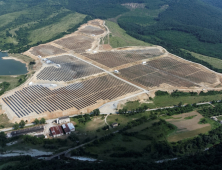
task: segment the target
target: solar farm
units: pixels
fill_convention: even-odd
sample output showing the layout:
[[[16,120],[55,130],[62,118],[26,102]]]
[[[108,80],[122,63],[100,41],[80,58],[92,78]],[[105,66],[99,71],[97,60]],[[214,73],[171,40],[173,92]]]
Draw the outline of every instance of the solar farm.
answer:
[[[175,87],[188,87],[186,88],[195,87],[201,87],[201,83],[212,84],[212,85],[217,83],[218,79],[217,78],[217,74],[208,72],[203,70],[204,69],[199,68],[187,63],[185,63],[169,57],[164,57],[159,59],[158,59],[147,62],[145,65],[140,64],[129,67],[119,70],[121,75],[129,80],[150,88],[156,87],[157,88],[162,84],[164,83]]]
[[[64,56],[59,56],[50,58],[50,62],[51,61],[61,67],[57,68],[54,66],[45,67],[37,76],[37,79],[41,80],[58,81],[62,81],[66,82],[70,81],[84,77],[96,74],[103,72],[104,71],[83,61],[76,58],[76,57],[68,55],[62,55]]]
[[[221,85],[222,78],[220,74],[214,72],[198,64],[187,61],[168,53],[166,50],[159,46],[143,47],[128,47],[105,50],[100,50],[100,40],[106,36],[109,32],[104,25],[104,21],[100,20],[93,20],[83,25],[75,32],[60,39],[31,48],[24,54],[34,57],[42,63],[41,68],[25,83],[19,87],[3,95],[0,99],[3,108],[12,122],[18,121],[21,119],[32,121],[36,118],[53,118],[84,113],[88,113],[97,108],[111,101],[122,100],[128,97],[143,93],[149,95],[149,91],[163,90],[176,90],[178,89],[190,91],[199,91],[203,89],[212,89]]]

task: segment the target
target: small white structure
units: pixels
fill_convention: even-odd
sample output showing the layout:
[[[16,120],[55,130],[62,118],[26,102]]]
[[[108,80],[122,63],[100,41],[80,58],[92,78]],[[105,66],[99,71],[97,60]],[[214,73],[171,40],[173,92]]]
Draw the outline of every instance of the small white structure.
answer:
[[[212,116],[214,117],[210,117],[215,121],[219,121],[218,120],[216,116]]]
[[[57,124],[69,123],[70,121],[70,120],[69,116],[67,116],[63,117],[57,118],[56,123],[57,121]]]
[[[57,87],[57,84],[50,84],[51,87]]]
[[[31,83],[30,81],[29,86],[33,85],[32,81]]]
[[[42,58],[39,54],[38,57],[38,58]]]
[[[89,49],[86,51],[91,51],[91,49]]]
[[[50,60],[46,60],[46,62],[47,64],[51,64],[53,62]]]
[[[118,74],[120,72],[117,70],[113,70],[115,71],[113,72]]]
[[[97,53],[97,51],[93,51],[93,53]]]
[[[68,127],[69,127],[70,131],[75,131],[75,128],[73,124],[71,123],[67,123]]]
[[[141,63],[144,65],[146,65],[146,61],[145,61]]]
[[[60,64],[56,64],[57,67],[61,68],[61,65]]]

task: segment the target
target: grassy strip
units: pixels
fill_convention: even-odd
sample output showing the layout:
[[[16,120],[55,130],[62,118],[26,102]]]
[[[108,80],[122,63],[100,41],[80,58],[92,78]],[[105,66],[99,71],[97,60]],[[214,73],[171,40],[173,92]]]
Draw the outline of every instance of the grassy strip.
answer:
[[[206,62],[210,64],[214,67],[220,69],[222,69],[222,60],[217,58],[215,58],[208,56],[203,55],[193,52],[187,51],[189,50],[183,50],[190,53],[191,53],[191,55],[198,59]]]
[[[183,118],[187,120],[192,119],[198,115],[192,115],[194,116],[190,116]]]
[[[110,21],[106,21],[106,24],[109,29],[111,33],[109,38],[110,44],[113,48],[129,46],[151,46],[151,44],[149,43],[147,43],[132,37],[126,33],[126,31],[119,27],[119,25],[115,23]],[[105,43],[108,43],[107,37],[106,36]]]

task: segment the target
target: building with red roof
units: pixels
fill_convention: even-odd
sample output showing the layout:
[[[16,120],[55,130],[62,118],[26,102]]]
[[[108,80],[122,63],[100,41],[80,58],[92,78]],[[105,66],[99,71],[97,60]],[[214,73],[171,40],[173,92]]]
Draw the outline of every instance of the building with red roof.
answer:
[[[50,130],[51,133],[53,137],[58,137],[63,135],[64,134],[62,129],[61,126],[53,126],[55,127],[51,127]]]

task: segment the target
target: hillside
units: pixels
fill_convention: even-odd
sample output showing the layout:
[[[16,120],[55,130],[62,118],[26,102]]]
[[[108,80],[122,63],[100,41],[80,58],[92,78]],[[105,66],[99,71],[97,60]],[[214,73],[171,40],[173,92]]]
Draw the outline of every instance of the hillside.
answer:
[[[162,46],[172,53],[178,55],[183,58],[202,64],[215,71],[222,72],[222,69],[215,67],[205,60],[193,57],[191,54],[180,50],[185,49],[189,51],[208,56],[221,59],[222,45],[222,33],[221,29],[222,23],[222,4],[219,0],[214,1],[206,0],[185,0],[181,1],[169,0],[102,0],[86,0],[82,1],[76,0],[58,0],[54,1],[48,0],[42,0],[37,2],[33,0],[26,0],[22,1],[14,0],[3,0],[0,4],[2,8],[0,15],[1,22],[0,25],[0,50],[9,50],[14,53],[19,53],[28,50],[30,47],[57,39],[76,30],[78,26],[92,18],[97,18],[106,19],[115,22],[129,34],[137,39],[144,41],[151,44]],[[115,47],[119,46],[116,43]],[[127,45],[131,45],[129,42]]]

